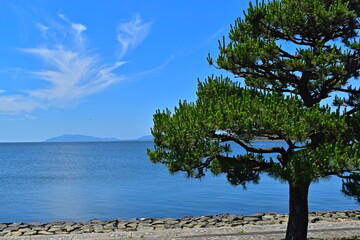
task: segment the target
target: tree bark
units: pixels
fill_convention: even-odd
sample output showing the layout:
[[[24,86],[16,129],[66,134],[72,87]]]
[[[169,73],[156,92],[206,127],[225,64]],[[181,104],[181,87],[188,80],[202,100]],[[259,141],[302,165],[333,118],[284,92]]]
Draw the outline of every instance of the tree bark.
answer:
[[[286,235],[286,240],[306,240],[307,236],[308,220],[308,194],[310,183],[303,183],[296,185],[289,183],[290,190],[289,207],[290,212],[289,213],[289,218]]]

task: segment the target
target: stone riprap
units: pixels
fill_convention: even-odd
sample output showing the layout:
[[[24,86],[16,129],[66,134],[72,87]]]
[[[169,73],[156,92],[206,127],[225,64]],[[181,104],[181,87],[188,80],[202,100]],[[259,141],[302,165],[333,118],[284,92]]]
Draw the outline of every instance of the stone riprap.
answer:
[[[93,233],[107,233],[123,231],[137,231],[175,229],[200,228],[237,227],[235,226],[254,225],[281,224],[287,224],[288,218],[288,214],[278,214],[273,212],[265,213],[260,212],[250,215],[234,215],[225,213],[217,215],[194,217],[185,217],[177,219],[173,218],[135,218],[127,220],[121,219],[109,220],[111,221],[94,220],[83,222],[78,222],[64,221],[45,223],[36,222],[26,223],[0,223],[0,236],[20,236],[43,235],[70,234]],[[318,211],[309,213],[309,222],[313,223],[320,222],[360,221],[360,210],[333,211]]]

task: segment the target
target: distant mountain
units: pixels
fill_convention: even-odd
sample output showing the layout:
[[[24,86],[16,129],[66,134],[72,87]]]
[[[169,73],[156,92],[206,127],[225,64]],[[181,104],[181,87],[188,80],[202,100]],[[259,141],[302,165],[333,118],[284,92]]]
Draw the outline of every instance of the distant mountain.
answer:
[[[154,140],[154,137],[152,135],[148,135],[146,136],[141,137],[135,140],[139,141],[150,141]]]
[[[100,138],[91,136],[79,135],[72,135],[68,134],[70,135],[65,135],[59,136],[52,138],[46,140],[45,142],[105,142],[120,141],[120,139],[114,138]]]

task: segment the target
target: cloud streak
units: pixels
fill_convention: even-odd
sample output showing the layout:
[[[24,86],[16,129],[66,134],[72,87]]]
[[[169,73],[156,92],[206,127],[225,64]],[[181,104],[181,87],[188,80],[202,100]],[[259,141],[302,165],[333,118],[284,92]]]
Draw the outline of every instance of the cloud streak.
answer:
[[[149,75],[160,72],[161,71],[165,68],[166,68],[168,64],[169,64],[175,59],[175,55],[172,55],[168,57],[168,58],[165,62],[158,66],[149,70],[144,71],[136,74],[135,77],[140,77]]]
[[[128,51],[133,49],[136,47],[145,39],[149,32],[151,27],[152,23],[143,23],[141,18],[140,15],[136,15],[132,20],[128,22],[124,22],[120,24],[117,30],[117,39],[118,41],[121,45],[121,52],[119,58],[121,58],[125,56]]]
[[[85,25],[72,22],[63,14],[59,14],[58,18],[63,21],[50,26],[40,23],[36,23],[36,25],[45,38],[47,45],[39,47],[20,49],[23,52],[40,58],[45,63],[45,69],[33,71],[28,71],[32,77],[42,81],[44,86],[36,89],[23,90],[20,94],[6,95],[4,90],[0,90],[0,112],[13,114],[22,113],[29,113],[37,109],[44,109],[52,107],[65,107],[72,106],[88,96],[103,91],[109,87],[127,78],[118,73],[118,69],[127,62],[121,61],[110,63],[102,63],[99,56],[87,50],[85,45],[86,39],[83,33],[88,29]],[[124,57],[127,52],[137,46],[144,40],[150,29],[150,23],[143,23],[139,15],[136,15],[135,18],[128,22],[124,22],[119,25],[117,33],[117,38],[121,47],[121,57]],[[70,37],[71,41],[65,42],[65,37],[62,43],[53,44],[48,37],[49,30],[59,35]]]
[[[82,34],[87,28],[85,25],[78,23],[71,22],[68,18],[65,17],[65,15],[60,13],[60,14],[57,15],[63,20],[70,25],[73,32],[74,39],[75,43],[76,43],[82,46],[84,42],[84,38],[83,38]]]
[[[113,73],[113,71],[125,63],[123,62],[116,63],[110,66],[98,65],[95,56],[84,56],[79,53],[61,48],[54,49],[40,48],[36,48],[34,49],[24,49],[24,51],[31,54],[40,56],[44,60],[55,70],[44,70],[31,73],[38,78],[49,83],[51,87],[49,88],[27,91],[31,98],[40,99],[59,106],[64,106],[77,100],[90,95],[101,91],[113,84],[126,78]]]

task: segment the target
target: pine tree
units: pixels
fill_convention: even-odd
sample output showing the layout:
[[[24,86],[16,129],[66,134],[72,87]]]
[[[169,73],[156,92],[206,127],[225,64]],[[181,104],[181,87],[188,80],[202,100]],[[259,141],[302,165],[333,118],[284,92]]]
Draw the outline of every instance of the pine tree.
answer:
[[[210,76],[203,82],[199,81],[196,102],[181,101],[174,110],[156,111],[153,129],[155,149],[147,151],[151,161],[165,164],[170,172],[185,171],[188,177],[202,178],[208,169],[215,174],[225,174],[231,184],[245,186],[250,182],[258,183],[262,173],[289,183],[289,220],[286,235],[287,240],[306,240],[308,221],[308,191],[311,183],[332,176],[343,178],[343,192],[360,200],[360,89],[358,80],[360,64],[359,20],[360,2],[356,0],[274,0],[251,3],[243,18],[238,18],[232,26],[228,37],[219,41],[219,54],[215,60],[210,55],[207,60],[212,66],[229,71],[244,83],[233,81],[228,78]],[[256,136],[285,141],[286,147],[257,148],[250,143]],[[244,155],[235,155],[232,151],[230,142],[238,145],[246,150]],[[266,154],[277,154],[276,158],[268,158]]]

